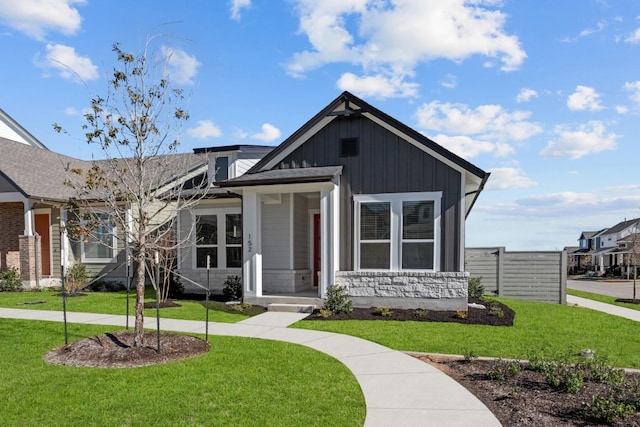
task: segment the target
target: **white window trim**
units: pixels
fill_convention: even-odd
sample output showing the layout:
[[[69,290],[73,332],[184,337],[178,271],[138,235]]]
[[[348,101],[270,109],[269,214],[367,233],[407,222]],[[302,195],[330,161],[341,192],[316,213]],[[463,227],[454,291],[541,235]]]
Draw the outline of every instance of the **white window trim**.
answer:
[[[100,264],[113,263],[117,262],[117,255],[118,251],[117,244],[117,235],[118,229],[116,225],[112,225],[111,234],[112,237],[110,246],[108,246],[112,251],[114,257],[108,258],[91,258],[85,256],[85,243],[84,239],[80,239],[80,259],[81,263],[94,264]],[[93,214],[110,214],[106,211],[97,210],[88,212],[88,213]],[[86,212],[82,212],[82,214]]]
[[[193,211],[192,222],[194,229],[193,228],[191,247],[192,245],[192,269],[196,270],[206,270],[206,267],[197,267],[197,249],[200,247],[214,247],[218,248],[217,255],[217,267],[211,267],[211,269],[241,269],[241,267],[226,267],[226,247],[242,247],[242,244],[231,244],[227,245],[226,240],[226,215],[231,214],[241,214],[241,208],[215,208],[197,209]],[[197,236],[196,223],[197,217],[204,215],[216,215],[216,223],[218,238],[217,244],[213,245],[196,245]]]
[[[353,195],[354,207],[354,244],[353,248],[354,258],[354,271],[439,271],[440,265],[440,228],[442,191],[434,192],[389,193]],[[434,250],[433,269],[402,269],[402,203],[414,201],[434,201],[434,236],[433,240]],[[362,203],[374,203],[377,202],[390,203],[391,210],[390,227],[390,240],[360,241],[360,207]],[[373,242],[385,242],[390,241],[390,270],[360,269],[360,243]]]

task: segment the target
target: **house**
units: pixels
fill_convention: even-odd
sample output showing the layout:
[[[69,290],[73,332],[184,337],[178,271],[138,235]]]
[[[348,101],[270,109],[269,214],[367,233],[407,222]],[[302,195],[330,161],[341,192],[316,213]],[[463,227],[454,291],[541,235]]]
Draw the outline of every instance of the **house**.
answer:
[[[0,110],[0,270],[14,268],[19,270],[25,287],[60,285],[61,267],[76,263],[83,263],[92,276],[107,275],[109,279],[125,282],[126,274],[124,244],[116,238],[115,230],[107,228],[81,239],[75,239],[66,232],[65,224],[69,217],[69,201],[78,195],[74,190],[63,183],[73,177],[72,170],[88,170],[95,163],[66,156],[50,151],[4,112]],[[149,174],[163,183],[160,189],[176,180],[187,180],[202,173],[208,166],[202,155],[194,154],[178,154],[170,157],[167,162],[162,162],[163,172]],[[155,222],[165,222],[170,218],[166,217]],[[109,245],[99,236],[108,237]]]
[[[254,303],[265,303],[266,298],[281,295],[326,296],[329,286],[344,285],[356,306],[420,307],[431,309],[466,309],[468,273],[464,272],[465,221],[490,175],[349,92],[344,92],[276,147],[234,145],[196,149],[194,153],[173,155],[183,166],[168,169],[174,177],[158,181],[157,192],[172,185],[194,183],[191,191],[199,197],[197,205],[179,211],[175,218],[163,217],[168,221],[176,220],[178,241],[189,242],[178,249],[177,268],[187,291],[200,289],[209,279],[214,292],[221,292],[226,277],[242,276],[245,300]],[[0,209],[11,203],[17,228],[10,231],[0,222],[0,233],[17,240],[49,234],[51,241],[33,252],[15,245],[8,249],[0,247],[6,265],[16,265],[18,257],[30,259],[28,265],[19,264],[24,280],[30,284],[39,273],[27,274],[23,268],[41,268],[40,275],[46,276],[42,260],[48,258],[51,266],[49,277],[56,278],[54,265],[77,261],[90,266],[92,275],[106,274],[111,278],[124,278],[124,246],[114,238],[119,231],[106,228],[98,239],[73,241],[64,231],[71,190],[62,184],[72,169],[89,167],[92,163],[63,156],[19,142],[2,139],[0,145]],[[48,214],[44,231],[26,230],[39,209]],[[26,170],[24,164],[44,166]]]
[[[325,297],[328,287],[337,284],[345,286],[355,304],[363,306],[424,307],[435,309],[465,309],[468,274],[464,272],[465,220],[488,178],[489,174],[348,92],[344,92],[278,146],[267,153],[243,174],[215,181],[208,198],[192,211],[181,213],[179,222],[180,238],[191,235],[191,247],[180,250],[178,269],[185,276],[201,284],[207,273],[207,261],[219,287],[223,277],[236,274],[243,277],[245,299],[258,303],[267,296],[299,294]]]
[[[638,229],[640,226],[640,218],[625,220],[617,224],[610,228],[603,230],[594,236],[596,240],[596,250],[593,255],[595,263],[599,271],[603,273],[613,268],[617,268],[625,264],[624,254],[627,253],[625,240],[638,233]]]

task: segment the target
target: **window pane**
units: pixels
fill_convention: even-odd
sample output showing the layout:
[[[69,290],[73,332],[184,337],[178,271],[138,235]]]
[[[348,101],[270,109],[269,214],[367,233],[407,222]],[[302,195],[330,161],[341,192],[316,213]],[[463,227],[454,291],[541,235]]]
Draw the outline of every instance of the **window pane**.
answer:
[[[240,214],[227,214],[226,217],[226,244],[242,244],[242,220]]]
[[[390,238],[390,203],[386,202],[374,203],[362,203],[360,206],[360,240],[386,240]]]
[[[367,269],[390,269],[390,243],[360,243],[360,268]]]
[[[402,269],[433,269],[433,250],[434,246],[432,242],[422,242],[418,243],[402,243]]]
[[[83,245],[85,258],[110,259],[114,257],[113,238],[113,227],[108,224],[102,223],[102,221],[108,221],[108,216],[101,214],[96,214],[94,218],[87,225],[89,233],[86,238]]]
[[[403,202],[403,228],[402,233],[403,239],[434,239],[434,201],[411,201],[409,202]]]
[[[224,156],[225,157],[217,157],[215,160],[215,171],[214,180],[215,182],[222,181],[228,179],[228,157]]]
[[[226,264],[228,268],[238,268],[242,266],[242,247],[226,247]]]
[[[196,245],[216,245],[218,241],[217,234],[217,215],[202,215],[196,217]]]
[[[213,247],[214,248],[197,248],[196,253],[196,268],[207,268],[207,255],[211,256],[210,257],[210,268],[217,268],[217,248]]]

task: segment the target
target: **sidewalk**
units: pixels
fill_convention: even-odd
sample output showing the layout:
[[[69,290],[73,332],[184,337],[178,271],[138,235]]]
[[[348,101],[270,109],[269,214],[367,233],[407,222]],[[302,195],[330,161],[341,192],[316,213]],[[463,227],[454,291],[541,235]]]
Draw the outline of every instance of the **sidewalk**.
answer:
[[[579,306],[603,312],[617,316],[640,322],[640,311],[592,300],[570,295],[566,295],[567,304],[575,304]]]
[[[337,359],[351,370],[360,385],[365,399],[367,413],[365,423],[367,427],[396,425],[405,427],[418,426],[474,426],[479,427],[500,426],[499,422],[483,403],[458,383],[434,367],[404,353],[359,338],[327,332],[286,328],[291,324],[307,316],[307,314],[268,312],[234,324],[209,323],[209,334],[214,335],[248,337],[283,341],[303,345],[325,353]],[[87,313],[67,312],[67,322],[75,323],[125,326],[126,316]],[[0,308],[0,318],[11,318],[63,322],[62,312]],[[167,331],[205,333],[205,324],[201,321],[191,321],[162,318],[161,328]],[[146,318],[145,327],[155,328],[156,318]],[[133,316],[129,323],[133,325]]]

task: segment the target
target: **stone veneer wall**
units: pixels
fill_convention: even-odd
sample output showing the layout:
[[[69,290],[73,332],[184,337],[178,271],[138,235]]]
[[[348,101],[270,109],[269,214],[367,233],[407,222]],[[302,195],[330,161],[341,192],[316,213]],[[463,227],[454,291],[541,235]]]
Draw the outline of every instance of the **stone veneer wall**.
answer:
[[[415,272],[403,271],[397,272],[383,271],[379,272],[359,271],[338,271],[335,277],[335,284],[343,286],[347,289],[355,307],[369,307],[386,306],[392,308],[422,308],[436,310],[467,310],[468,272]]]

